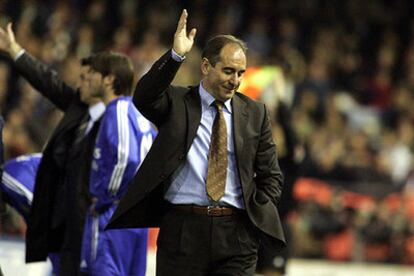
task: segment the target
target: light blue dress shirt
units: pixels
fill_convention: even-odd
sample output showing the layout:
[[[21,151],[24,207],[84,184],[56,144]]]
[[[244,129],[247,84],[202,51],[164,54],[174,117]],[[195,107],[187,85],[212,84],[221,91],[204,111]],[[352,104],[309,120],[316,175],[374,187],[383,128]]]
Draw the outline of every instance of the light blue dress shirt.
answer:
[[[202,83],[200,83],[199,90],[201,101],[201,120],[195,137],[183,165],[173,174],[171,185],[165,195],[165,199],[171,203],[176,204],[193,204],[202,206],[217,205],[209,199],[206,190],[206,182],[211,132],[212,134],[212,126],[217,112],[215,108],[212,104],[216,99],[204,89]],[[237,208],[244,209],[244,205],[238,170],[235,157],[231,99],[224,103],[225,107],[223,110],[227,128],[228,140],[228,163],[225,193],[218,203],[221,206],[232,206]]]

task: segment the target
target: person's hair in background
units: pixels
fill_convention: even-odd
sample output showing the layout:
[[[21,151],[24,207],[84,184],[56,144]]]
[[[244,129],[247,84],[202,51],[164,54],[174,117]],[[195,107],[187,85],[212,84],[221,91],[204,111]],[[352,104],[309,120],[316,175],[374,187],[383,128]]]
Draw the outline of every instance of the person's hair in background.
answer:
[[[89,61],[90,63],[91,69],[102,74],[103,78],[109,75],[113,75],[115,77],[113,87],[114,91],[116,95],[131,95],[134,76],[133,68],[131,60],[127,56],[123,54],[112,52],[101,52],[91,56]]]

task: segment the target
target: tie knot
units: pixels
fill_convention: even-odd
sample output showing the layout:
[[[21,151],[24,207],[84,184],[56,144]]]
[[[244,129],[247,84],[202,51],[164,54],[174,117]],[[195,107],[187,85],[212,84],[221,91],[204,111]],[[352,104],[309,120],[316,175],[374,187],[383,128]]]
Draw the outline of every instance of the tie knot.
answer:
[[[224,103],[220,101],[216,100],[213,102],[213,106],[215,106],[218,111],[221,112],[224,105]]]

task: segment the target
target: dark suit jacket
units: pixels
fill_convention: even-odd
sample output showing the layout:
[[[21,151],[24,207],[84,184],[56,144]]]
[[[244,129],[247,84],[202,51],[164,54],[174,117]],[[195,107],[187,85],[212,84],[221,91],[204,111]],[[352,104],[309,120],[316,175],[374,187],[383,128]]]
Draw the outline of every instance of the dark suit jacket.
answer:
[[[37,173],[33,201],[26,236],[26,262],[42,261],[46,259],[48,252],[57,252],[61,250],[68,220],[70,225],[77,224],[80,219],[76,217],[78,210],[77,196],[68,199],[68,188],[78,189],[78,172],[84,166],[89,166],[84,155],[76,160],[74,156],[69,156],[73,140],[81,119],[88,110],[88,106],[80,101],[79,93],[59,80],[55,72],[29,55],[25,53],[15,61],[15,66],[18,72],[35,88],[58,108],[63,111],[64,115],[48,141],[43,151],[43,157]],[[80,228],[78,234],[83,232]]]
[[[127,190],[109,224],[107,228],[140,227],[155,227],[159,225],[162,216],[163,194],[170,184],[169,178],[184,160],[196,134],[201,119],[201,105],[198,87],[184,88],[170,85],[181,63],[172,60],[170,50],[156,62],[148,73],[137,84],[133,100],[139,111],[158,127],[159,133],[143,163]],[[265,106],[237,92],[232,99],[234,132],[234,142],[238,169],[247,213],[253,224],[265,233],[278,240],[284,242],[284,237],[278,213],[277,206],[282,187],[282,175],[278,165],[271,129]]]

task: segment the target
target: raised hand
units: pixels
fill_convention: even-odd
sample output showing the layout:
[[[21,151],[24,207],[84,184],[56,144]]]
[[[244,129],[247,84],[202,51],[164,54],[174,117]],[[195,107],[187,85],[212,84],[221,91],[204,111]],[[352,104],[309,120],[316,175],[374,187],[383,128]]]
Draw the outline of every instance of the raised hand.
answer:
[[[182,13],[178,22],[177,29],[174,36],[173,49],[178,55],[183,56],[190,51],[192,47],[194,42],[194,38],[196,34],[196,30],[195,28],[191,29],[190,33],[187,35],[187,20],[188,14],[186,9],[184,9]]]
[[[2,50],[8,52],[12,58],[15,58],[16,56],[22,48],[17,42],[16,42],[14,33],[12,29],[12,23],[8,23],[7,27],[7,31],[2,28],[0,28],[0,50]]]

